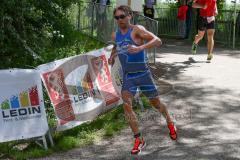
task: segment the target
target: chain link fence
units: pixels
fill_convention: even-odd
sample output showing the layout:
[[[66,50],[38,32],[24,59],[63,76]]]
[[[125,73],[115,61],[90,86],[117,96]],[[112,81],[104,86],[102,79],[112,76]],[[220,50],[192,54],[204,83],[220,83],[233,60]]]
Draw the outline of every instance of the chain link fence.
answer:
[[[73,15],[73,22],[76,28],[87,35],[107,44],[111,39],[111,33],[117,30],[117,26],[115,21],[113,15],[114,6],[105,6],[95,3],[85,2],[81,1],[76,5],[75,5],[71,11]],[[178,27],[177,14],[178,8],[155,8],[155,20],[151,19],[140,14],[135,14],[133,19],[133,23],[143,25],[146,29],[159,36],[176,37],[178,36]],[[233,19],[234,15],[234,11],[228,10],[219,10],[219,14],[216,19],[215,41],[226,46],[231,47],[233,44],[233,32],[234,24]],[[192,23],[189,36],[189,39],[193,40],[195,35],[197,32],[197,13],[193,11],[192,18]],[[236,48],[240,48],[240,11],[237,12],[238,17],[237,18],[235,40]],[[147,51],[150,64],[155,62],[155,58],[156,48],[148,50]]]
[[[134,21],[136,21],[133,23],[138,24],[144,26],[147,30],[155,34],[156,35],[158,35],[158,21],[144,16],[140,14],[139,15],[135,15]],[[149,63],[154,63],[155,65],[155,58],[156,52],[156,48],[154,48],[146,50],[149,61]]]
[[[117,26],[113,16],[114,6],[110,5],[111,6],[105,6],[95,3],[82,2],[80,1],[77,5],[73,6],[71,10],[73,24],[76,28],[78,30],[85,34],[94,38],[104,43],[108,44],[111,40],[111,36],[112,32],[117,30]],[[158,21],[149,18],[142,15],[138,14],[135,13],[131,23],[143,25],[145,28],[156,35],[158,35]],[[149,63],[155,63],[155,60],[156,48],[152,48],[154,49],[150,49],[146,50]]]
[[[234,15],[234,11],[228,10],[219,10],[219,14],[216,18],[215,35],[215,40],[216,42],[224,45],[229,47],[232,46],[233,42],[233,33],[234,23],[233,19]],[[155,11],[156,18],[155,18],[158,22],[158,35],[163,36],[177,37],[178,35],[178,27],[177,29],[178,23],[177,16],[178,8],[156,8]],[[197,13],[193,11],[192,18],[192,23],[190,31],[190,35],[189,36],[192,40],[197,32]],[[240,12],[238,12],[238,16],[236,26],[236,30],[235,39],[236,47],[240,48]]]

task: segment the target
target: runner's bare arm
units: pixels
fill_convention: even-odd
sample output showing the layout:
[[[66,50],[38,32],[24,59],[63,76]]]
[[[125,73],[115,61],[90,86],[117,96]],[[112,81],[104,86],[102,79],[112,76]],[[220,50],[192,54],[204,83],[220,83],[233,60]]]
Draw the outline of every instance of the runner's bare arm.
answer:
[[[147,49],[155,47],[160,47],[160,46],[162,43],[160,39],[152,33],[146,30],[143,26],[137,25],[135,25],[133,30],[134,30],[133,32],[134,36],[138,37],[144,41],[148,41],[147,42],[139,46],[135,47],[130,47],[128,51],[131,53],[135,53],[145,49]]]
[[[109,60],[108,58],[108,62],[111,66],[112,65],[114,64],[114,60],[117,55],[116,49],[116,45],[115,43],[111,53]],[[115,32],[112,32],[111,38],[112,42],[115,42],[116,36]]]
[[[202,4],[201,4],[197,2],[193,2],[193,3],[192,7],[195,8],[199,8],[206,9],[208,5],[206,4],[208,3]]]
[[[215,16],[219,15],[218,14],[217,2],[216,4],[215,2]]]

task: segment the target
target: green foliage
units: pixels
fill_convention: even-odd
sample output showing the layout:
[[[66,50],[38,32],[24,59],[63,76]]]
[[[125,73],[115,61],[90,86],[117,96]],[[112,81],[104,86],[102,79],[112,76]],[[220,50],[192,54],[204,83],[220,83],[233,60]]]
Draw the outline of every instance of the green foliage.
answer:
[[[0,68],[11,68],[15,67],[24,68],[28,68],[28,66],[35,66],[42,61],[41,58],[43,53],[53,44],[60,44],[66,42],[71,43],[68,38],[72,35],[73,28],[69,22],[68,17],[66,13],[68,8],[76,1],[72,0],[55,0],[51,1],[37,0],[2,0],[0,6],[0,49],[0,53],[2,62]],[[54,31],[58,31],[59,34],[54,34]],[[65,35],[66,38],[63,38],[62,35]]]
[[[91,38],[90,38],[83,34],[77,31],[71,31],[73,32],[69,32],[64,40],[59,38],[54,39],[54,41],[52,41],[52,45],[53,47],[46,48],[44,53],[41,54],[42,61],[44,62],[44,63],[63,58],[71,56],[85,53],[91,50],[96,49],[103,47],[104,44]]]
[[[41,157],[42,155],[46,155],[51,153],[53,151],[49,150],[40,150],[37,148],[30,148],[32,149],[28,149],[28,151],[27,151],[21,152],[19,150],[15,149],[16,150],[11,150],[10,153],[12,155],[14,155],[14,158],[12,159],[22,160],[26,160],[28,156],[29,157]],[[27,152],[27,156],[26,153],[26,152]]]
[[[225,6],[225,0],[217,0],[217,4],[218,10],[223,10]]]
[[[66,136],[62,137],[62,140],[60,141],[59,142],[57,145],[58,148],[62,150],[67,150],[72,148],[76,146],[77,144],[77,142],[74,137],[70,136]]]

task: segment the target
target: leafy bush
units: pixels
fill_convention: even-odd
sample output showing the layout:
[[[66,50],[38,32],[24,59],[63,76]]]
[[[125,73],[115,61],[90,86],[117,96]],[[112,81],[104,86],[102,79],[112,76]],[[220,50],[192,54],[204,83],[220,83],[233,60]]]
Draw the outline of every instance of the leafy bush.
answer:
[[[0,50],[1,58],[2,62],[0,66],[1,69],[8,68],[18,67],[19,68],[29,68],[29,66],[35,66],[40,63],[44,62],[42,59],[42,54],[45,53],[48,48],[52,46],[63,46],[68,43],[72,43],[74,39],[71,41],[71,37],[73,33],[73,28],[69,22],[68,17],[66,13],[68,8],[77,1],[71,0],[57,0],[49,1],[27,0],[16,1],[10,0],[2,0],[0,5],[0,46]]]

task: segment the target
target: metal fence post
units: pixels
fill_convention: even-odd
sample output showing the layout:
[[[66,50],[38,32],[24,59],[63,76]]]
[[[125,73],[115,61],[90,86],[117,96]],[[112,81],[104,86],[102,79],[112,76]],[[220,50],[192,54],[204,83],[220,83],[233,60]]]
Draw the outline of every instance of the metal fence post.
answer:
[[[93,38],[94,34],[93,36],[94,32],[93,34],[94,26],[93,28],[94,24],[94,11],[96,7],[95,6],[95,2],[91,3],[89,5],[91,4],[92,6],[92,12],[91,25],[91,35]]]
[[[237,4],[237,0],[231,2],[234,3],[234,16],[233,29],[233,49],[235,49],[236,33],[236,21],[237,17],[236,12],[237,6],[236,8]]]
[[[81,26],[80,19],[81,17],[80,16],[81,8],[80,10],[81,4],[80,5],[81,1],[79,1],[78,4],[78,13],[77,24],[77,28],[79,32],[80,30],[80,24]]]
[[[154,49],[154,66],[156,63],[156,46]],[[157,20],[156,25],[157,25],[156,28],[156,34],[158,37],[158,24],[159,22]]]

